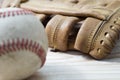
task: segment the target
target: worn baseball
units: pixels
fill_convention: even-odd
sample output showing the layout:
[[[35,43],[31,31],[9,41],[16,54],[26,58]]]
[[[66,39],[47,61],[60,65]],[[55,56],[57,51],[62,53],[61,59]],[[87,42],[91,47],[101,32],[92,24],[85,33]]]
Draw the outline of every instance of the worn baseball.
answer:
[[[46,55],[48,47],[48,43],[46,34],[44,30],[44,28],[41,22],[35,17],[33,13],[27,10],[22,9],[18,8],[2,8],[4,9],[0,9],[0,80],[20,80],[28,77],[33,74],[44,65],[46,59]]]

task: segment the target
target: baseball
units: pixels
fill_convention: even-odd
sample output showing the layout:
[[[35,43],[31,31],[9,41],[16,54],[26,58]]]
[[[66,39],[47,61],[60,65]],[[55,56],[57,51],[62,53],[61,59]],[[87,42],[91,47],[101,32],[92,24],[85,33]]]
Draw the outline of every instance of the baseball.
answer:
[[[44,28],[41,22],[35,17],[33,13],[27,10],[22,9],[18,8],[3,8],[1,9],[0,10],[0,80],[20,80],[25,78],[28,77],[34,73],[44,65],[46,59],[46,55],[48,47],[47,35],[46,34],[44,30]]]

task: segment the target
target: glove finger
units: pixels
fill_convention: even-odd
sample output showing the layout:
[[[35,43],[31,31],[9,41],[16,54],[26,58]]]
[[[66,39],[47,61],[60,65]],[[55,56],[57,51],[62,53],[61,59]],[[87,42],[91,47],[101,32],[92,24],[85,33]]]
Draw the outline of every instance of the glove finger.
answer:
[[[44,22],[47,17],[47,15],[43,14],[39,14],[35,13],[35,16],[42,22]]]
[[[74,24],[75,24],[75,22],[79,20],[78,18],[74,17],[70,17],[59,15],[57,15],[51,19],[46,26],[46,29],[45,30],[48,36],[49,46],[53,48],[61,51],[65,51],[68,50],[68,39],[69,33],[70,33],[72,29]]]
[[[94,10],[94,12],[88,9],[84,8],[80,9],[79,7],[72,5],[74,4],[69,4],[57,2],[47,1],[29,1],[25,3],[23,3],[19,6],[22,8],[33,10],[32,11],[34,12],[48,14],[57,14],[73,16],[86,17],[90,17],[88,16],[97,18],[101,19],[105,19],[105,16],[99,12],[99,14],[96,10],[96,13]],[[39,4],[40,3],[42,4]],[[48,5],[49,4],[51,5]]]
[[[96,34],[96,35],[93,40],[92,43],[91,48],[89,54],[95,58],[98,59],[102,59],[106,57],[111,52],[115,45],[117,40],[119,39],[120,26],[114,23],[114,22],[116,19],[117,18],[120,16],[120,9],[116,10],[113,14],[113,15],[110,16],[108,21],[104,21],[100,24],[98,25],[100,25],[99,29]],[[107,41],[108,41],[110,42],[105,42]],[[104,44],[101,43],[103,43],[104,41]],[[118,21],[119,23],[119,20]]]
[[[76,49],[83,52],[84,53],[89,53],[90,47],[91,47],[92,39],[94,38],[94,34],[95,35],[98,28],[96,27],[100,21],[100,20],[92,18],[87,18],[83,23],[80,29],[79,28],[79,32],[78,32],[74,47],[76,48],[74,49]]]

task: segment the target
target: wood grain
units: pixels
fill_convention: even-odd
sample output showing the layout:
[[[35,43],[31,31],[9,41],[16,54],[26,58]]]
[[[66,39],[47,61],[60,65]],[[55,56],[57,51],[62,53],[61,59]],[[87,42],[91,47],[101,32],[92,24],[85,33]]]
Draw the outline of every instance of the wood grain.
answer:
[[[45,66],[41,69],[35,74],[26,80],[120,80],[120,48],[120,44],[119,44],[115,46],[117,46],[117,48],[113,49],[113,51],[106,59],[102,60],[96,60],[87,55],[76,51],[60,52],[51,52],[49,48],[48,52],[47,59]]]

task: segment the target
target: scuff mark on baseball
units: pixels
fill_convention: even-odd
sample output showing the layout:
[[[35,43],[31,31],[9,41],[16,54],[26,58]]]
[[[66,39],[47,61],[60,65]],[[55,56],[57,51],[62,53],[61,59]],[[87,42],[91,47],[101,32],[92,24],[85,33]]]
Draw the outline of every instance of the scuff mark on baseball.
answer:
[[[20,80],[25,78],[28,77],[34,73],[44,65],[46,59],[46,55],[48,47],[48,43],[46,34],[44,30],[44,28],[42,24],[34,15],[31,11],[26,10],[18,8],[4,8],[0,9],[0,80]]]

